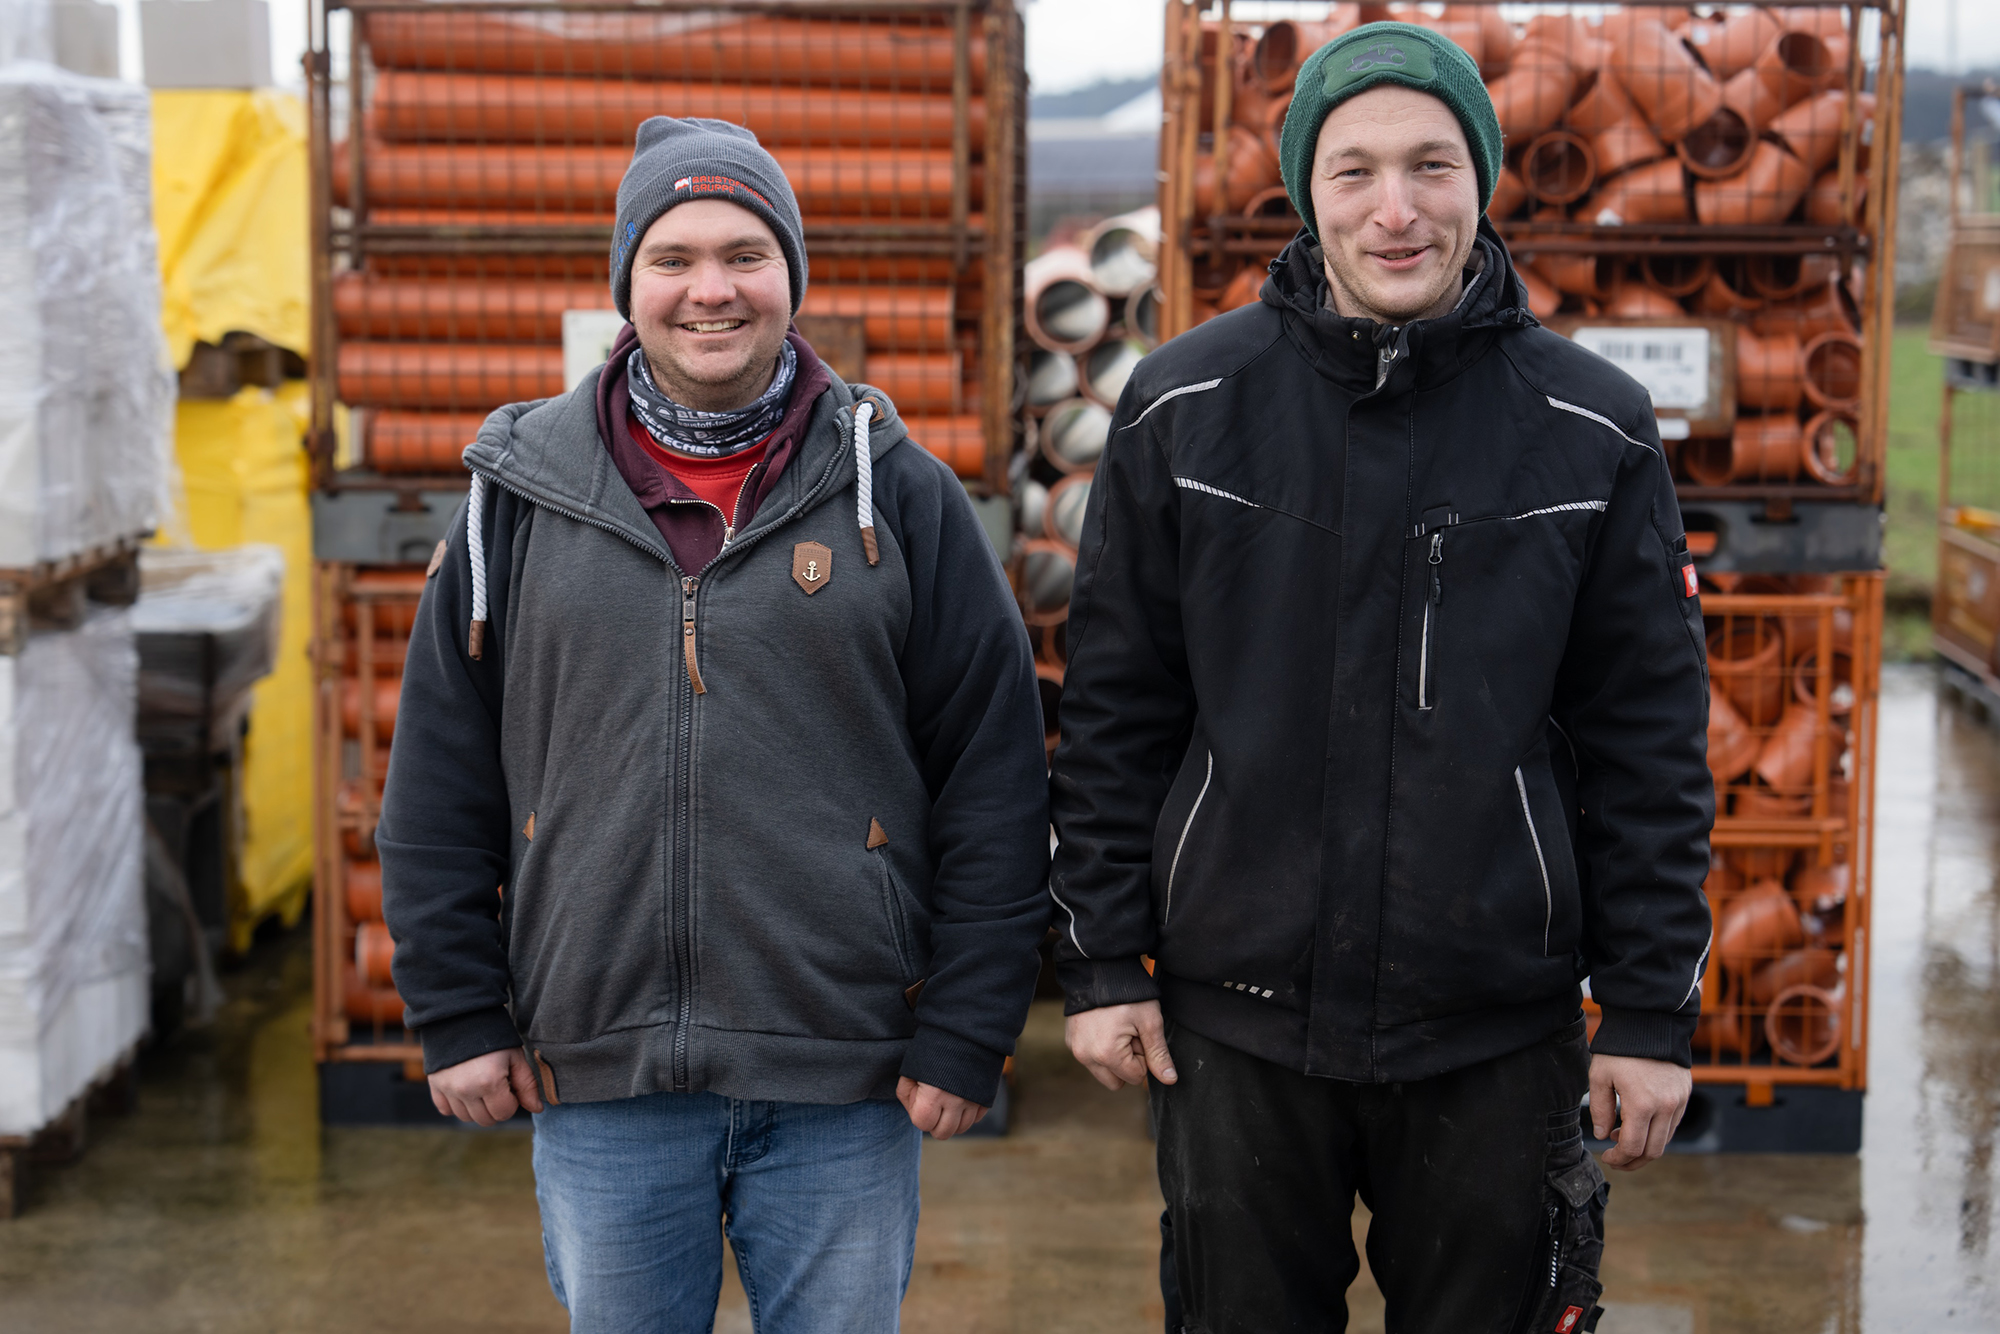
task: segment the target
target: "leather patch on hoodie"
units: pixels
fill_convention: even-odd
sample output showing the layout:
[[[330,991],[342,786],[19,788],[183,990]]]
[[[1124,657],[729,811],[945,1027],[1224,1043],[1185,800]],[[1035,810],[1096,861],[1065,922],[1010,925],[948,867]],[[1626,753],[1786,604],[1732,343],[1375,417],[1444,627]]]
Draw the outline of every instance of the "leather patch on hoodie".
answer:
[[[866,846],[869,851],[888,845],[889,837],[879,820],[871,818]]]
[[[434,577],[442,566],[447,554],[447,540],[441,539],[437,544],[429,561],[426,572],[426,579]]]
[[[908,1007],[914,1010],[921,994],[927,982],[927,978],[916,981],[903,991],[904,998]]]
[[[818,542],[802,542],[795,545],[792,577],[806,594],[811,595],[825,587],[831,576],[832,554],[828,547]]]
[[[546,1101],[552,1105],[559,1105],[561,1101],[557,1089],[555,1073],[538,1049],[534,1053]]]
[[[536,824],[536,814],[532,811],[521,831],[527,841],[533,842]]]

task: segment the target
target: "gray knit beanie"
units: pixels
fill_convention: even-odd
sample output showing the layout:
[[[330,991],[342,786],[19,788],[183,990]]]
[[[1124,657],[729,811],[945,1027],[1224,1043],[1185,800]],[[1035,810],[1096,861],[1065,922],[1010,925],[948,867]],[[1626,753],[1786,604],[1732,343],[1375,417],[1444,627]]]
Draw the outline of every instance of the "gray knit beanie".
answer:
[[[610,263],[610,283],[616,309],[629,320],[632,260],[638,244],[652,224],[673,206],[700,198],[720,198],[739,205],[762,219],[774,231],[788,264],[793,314],[800,308],[806,287],[807,269],[800,209],[783,169],[747,128],[722,120],[654,116],[638,127],[634,156],[620,184]]]

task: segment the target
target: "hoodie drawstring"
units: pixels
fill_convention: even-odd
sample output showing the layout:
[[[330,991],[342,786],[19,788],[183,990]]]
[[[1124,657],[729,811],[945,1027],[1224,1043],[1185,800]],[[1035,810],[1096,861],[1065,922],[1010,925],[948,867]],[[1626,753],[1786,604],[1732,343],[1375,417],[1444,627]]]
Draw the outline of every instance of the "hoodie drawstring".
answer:
[[[483,508],[487,480],[481,473],[473,472],[468,499],[467,531],[468,556],[473,590],[473,601],[468,641],[468,656],[475,660],[481,660],[487,620],[486,565],[483,537]]]
[[[872,403],[864,401],[856,407],[854,422],[854,446],[857,475],[857,518],[867,563],[872,567],[879,564],[879,551],[873,521],[872,486],[872,455],[868,429],[875,410]]]

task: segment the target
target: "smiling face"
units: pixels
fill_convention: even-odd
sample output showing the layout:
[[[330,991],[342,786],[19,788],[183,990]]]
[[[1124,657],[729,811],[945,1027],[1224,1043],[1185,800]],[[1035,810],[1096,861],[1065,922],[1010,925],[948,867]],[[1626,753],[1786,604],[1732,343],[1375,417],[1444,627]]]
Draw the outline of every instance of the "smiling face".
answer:
[[[748,405],[770,385],[792,314],[788,265],[772,228],[750,211],[724,200],[696,200],[673,207],[656,219],[642,238],[633,262],[630,307],[632,322],[659,388],[681,405],[707,411],[724,411]]]
[[[1449,108],[1432,95],[1395,85],[1381,85],[1342,102],[1326,117],[1316,142],[1310,190],[1336,312],[1395,325],[1448,313],[1460,295],[1463,269],[1473,247],[1480,209],[1476,171],[1463,129]]]

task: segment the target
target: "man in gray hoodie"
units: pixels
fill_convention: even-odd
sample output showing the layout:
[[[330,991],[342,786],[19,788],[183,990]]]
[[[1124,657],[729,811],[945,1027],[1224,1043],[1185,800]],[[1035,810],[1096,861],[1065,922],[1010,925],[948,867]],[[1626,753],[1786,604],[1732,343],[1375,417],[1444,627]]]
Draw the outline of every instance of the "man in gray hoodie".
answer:
[[[702,1331],[713,1325],[726,1232],[760,1331],[891,1330],[911,1268],[921,1131],[946,1139],[983,1117],[1025,1016],[1046,921],[1047,817],[1041,722],[1029,647],[1005,579],[961,485],[909,436],[886,395],[835,377],[790,325],[808,281],[799,208],[779,166],[740,126],[660,117],[645,123],[619,194],[610,286],[628,326],[607,362],[564,396],[497,410],[465,453],[471,493],[436,555],[410,646],[378,839],[395,972],[441,1113],[487,1125],[530,1110],[550,1281],[577,1331]]]

